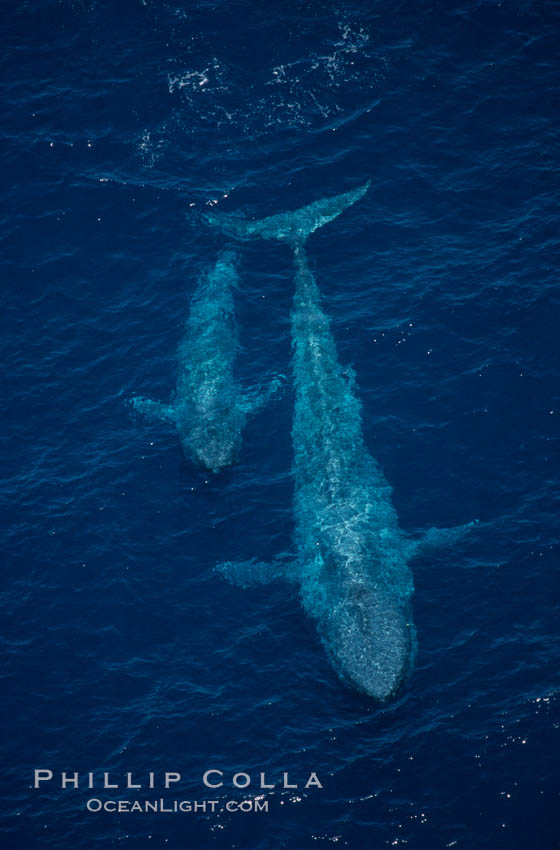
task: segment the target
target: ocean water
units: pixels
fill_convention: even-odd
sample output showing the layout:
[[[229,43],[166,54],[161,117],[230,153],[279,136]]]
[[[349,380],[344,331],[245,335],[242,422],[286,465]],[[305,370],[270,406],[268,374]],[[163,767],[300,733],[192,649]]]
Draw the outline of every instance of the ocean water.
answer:
[[[287,2],[28,0],[4,7],[2,71],[2,364],[3,368],[1,665],[3,848],[10,850],[105,848],[233,848],[304,850],[321,847],[498,850],[559,848],[560,636],[558,626],[559,359],[558,4],[531,0]],[[280,583],[245,591],[229,585],[214,570],[220,560],[271,559],[290,548],[293,532],[292,385],[249,421],[239,462],[216,477],[186,460],[173,428],[132,418],[126,402],[135,393],[168,400],[176,383],[176,352],[196,282],[224,248],[224,236],[205,227],[199,214],[209,209],[262,217],[351,189],[370,178],[373,186],[360,203],[309,239],[308,254],[332,322],[340,360],[356,370],[367,445],[390,483],[401,526],[410,533],[480,519],[478,530],[461,543],[414,562],[414,612],[419,644],[416,667],[399,696],[381,708],[339,681],[292,587]],[[289,374],[293,261],[287,246],[255,241],[239,249],[239,381],[251,390],[272,374]],[[91,799],[219,800],[217,812],[89,812]],[[223,805],[263,793],[269,812],[227,812]],[[121,783],[127,771],[141,791],[100,789],[104,770]],[[224,771],[224,787],[210,792],[200,779],[207,768]],[[61,789],[60,771],[81,773],[81,787]],[[253,778],[246,791],[231,787],[231,776],[242,770]],[[52,769],[53,780],[33,789],[34,769]],[[181,782],[164,790],[163,772],[181,772]],[[315,770],[324,788],[302,787]],[[276,788],[258,791],[260,772]],[[297,789],[281,788],[284,771]]]

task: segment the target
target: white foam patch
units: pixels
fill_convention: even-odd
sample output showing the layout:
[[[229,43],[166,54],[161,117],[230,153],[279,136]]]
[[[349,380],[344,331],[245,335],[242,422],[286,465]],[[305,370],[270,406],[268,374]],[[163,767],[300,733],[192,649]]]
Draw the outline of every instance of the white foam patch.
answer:
[[[377,53],[371,33],[362,25],[339,21],[337,25],[338,35],[299,59],[275,64],[241,82],[230,68],[216,56],[194,66],[175,69],[168,74],[168,93],[180,101],[183,125],[191,121],[211,123],[216,127],[226,126],[257,138],[263,138],[283,127],[291,128],[316,129],[335,121],[343,121],[345,114],[372,108],[372,93],[386,73],[387,59]]]
[[[167,129],[167,124],[163,124],[156,130],[144,129],[136,143],[136,150],[142,161],[145,167],[152,168],[163,156],[168,145],[166,133]]]

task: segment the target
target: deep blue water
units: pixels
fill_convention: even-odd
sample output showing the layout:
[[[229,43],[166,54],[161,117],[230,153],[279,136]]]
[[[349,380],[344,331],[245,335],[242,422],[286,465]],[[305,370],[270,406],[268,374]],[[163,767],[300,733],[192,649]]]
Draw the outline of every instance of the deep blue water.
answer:
[[[559,361],[558,4],[526,0],[438,2],[198,2],[29,0],[5,6],[2,40],[2,371],[4,386],[2,445],[2,798],[5,817],[1,848],[233,848],[306,850],[320,847],[497,850],[558,847],[560,684],[558,486]],[[357,370],[367,445],[386,473],[402,527],[409,532],[481,519],[478,532],[451,549],[415,562],[414,614],[420,643],[416,667],[400,696],[381,709],[339,681],[292,588],[280,583],[243,592],[214,573],[217,561],[272,557],[292,545],[292,387],[249,421],[240,463],[216,477],[188,463],[172,428],[133,420],[125,402],[134,392],[168,400],[175,384],[176,350],[197,278],[213,263],[225,240],[196,217],[207,207],[262,217],[355,187],[371,177],[373,187],[360,204],[311,238],[308,251],[343,362]],[[251,388],[270,372],[289,374],[292,258],[286,246],[257,242],[242,246],[237,304],[240,335],[239,379]],[[280,779],[286,769],[300,789],[268,793],[269,813],[90,813],[87,799],[244,799],[241,790],[204,791],[200,776],[208,767]],[[180,771],[183,779],[175,789],[137,792],[59,788],[62,770],[147,778],[147,772]],[[33,790],[34,768],[53,769],[55,780]],[[317,772],[325,788],[301,790],[310,770]]]

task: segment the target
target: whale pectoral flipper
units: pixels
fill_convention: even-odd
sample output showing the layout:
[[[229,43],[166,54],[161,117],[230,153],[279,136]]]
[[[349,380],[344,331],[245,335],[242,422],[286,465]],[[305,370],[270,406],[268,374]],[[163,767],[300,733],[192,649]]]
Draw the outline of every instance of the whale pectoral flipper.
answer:
[[[161,403],[141,396],[131,398],[130,403],[135,411],[150,418],[163,420],[175,424],[176,420],[176,411],[174,405]]]
[[[242,406],[247,415],[251,415],[255,413],[271,401],[284,387],[285,375],[278,375],[273,378],[264,390],[260,387],[255,390],[246,392]]]
[[[277,563],[260,562],[253,560],[246,561],[228,562],[221,563],[216,566],[216,571],[220,573],[232,584],[242,588],[247,588],[253,586],[267,584],[273,581],[281,579],[282,576]]]
[[[475,520],[458,526],[447,528],[431,528],[416,540],[407,541],[405,552],[407,560],[417,556],[421,556],[434,549],[451,546],[460,540],[474,528],[479,524],[479,520]]]
[[[298,561],[294,560],[291,553],[286,552],[278,556],[276,560],[269,562],[264,562],[253,559],[245,561],[225,562],[217,564],[215,570],[226,578],[231,584],[245,589],[254,586],[268,584],[275,581],[287,581],[291,583],[298,583]]]

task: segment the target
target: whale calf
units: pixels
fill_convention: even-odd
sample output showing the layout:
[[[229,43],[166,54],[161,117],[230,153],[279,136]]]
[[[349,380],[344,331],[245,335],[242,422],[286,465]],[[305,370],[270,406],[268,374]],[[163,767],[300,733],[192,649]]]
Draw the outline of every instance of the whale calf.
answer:
[[[189,315],[177,351],[178,374],[175,394],[170,404],[165,404],[139,396],[133,397],[130,401],[134,411],[169,422],[176,426],[185,454],[215,474],[235,462],[239,455],[243,432],[248,416],[260,408],[282,386],[279,377],[273,379],[266,390],[259,388],[251,392],[244,392],[235,378],[235,362],[239,348],[237,325],[235,318],[234,293],[238,280],[235,252],[228,250],[222,253],[213,267],[200,278],[192,298]]]
[[[322,308],[319,288],[308,264],[304,244],[310,234],[364,196],[369,187],[368,183],[353,191],[309,205],[300,210],[249,223],[230,216],[223,222],[214,214],[208,220],[243,238],[259,237],[280,239],[293,247],[295,263],[295,291],[291,320],[295,405],[292,430],[293,450],[295,544],[298,555],[286,566],[281,561],[269,565],[254,561],[220,564],[218,569],[232,582],[242,586],[284,578],[297,583],[302,606],[314,622],[334,669],[349,685],[381,702],[396,694],[413,665],[417,641],[411,606],[414,580],[407,562],[423,547],[452,541],[467,529],[431,529],[424,538],[414,541],[401,531],[391,497],[392,490],[377,462],[371,457],[363,438],[361,405],[357,395],[354,370],[341,368],[328,318]]]

